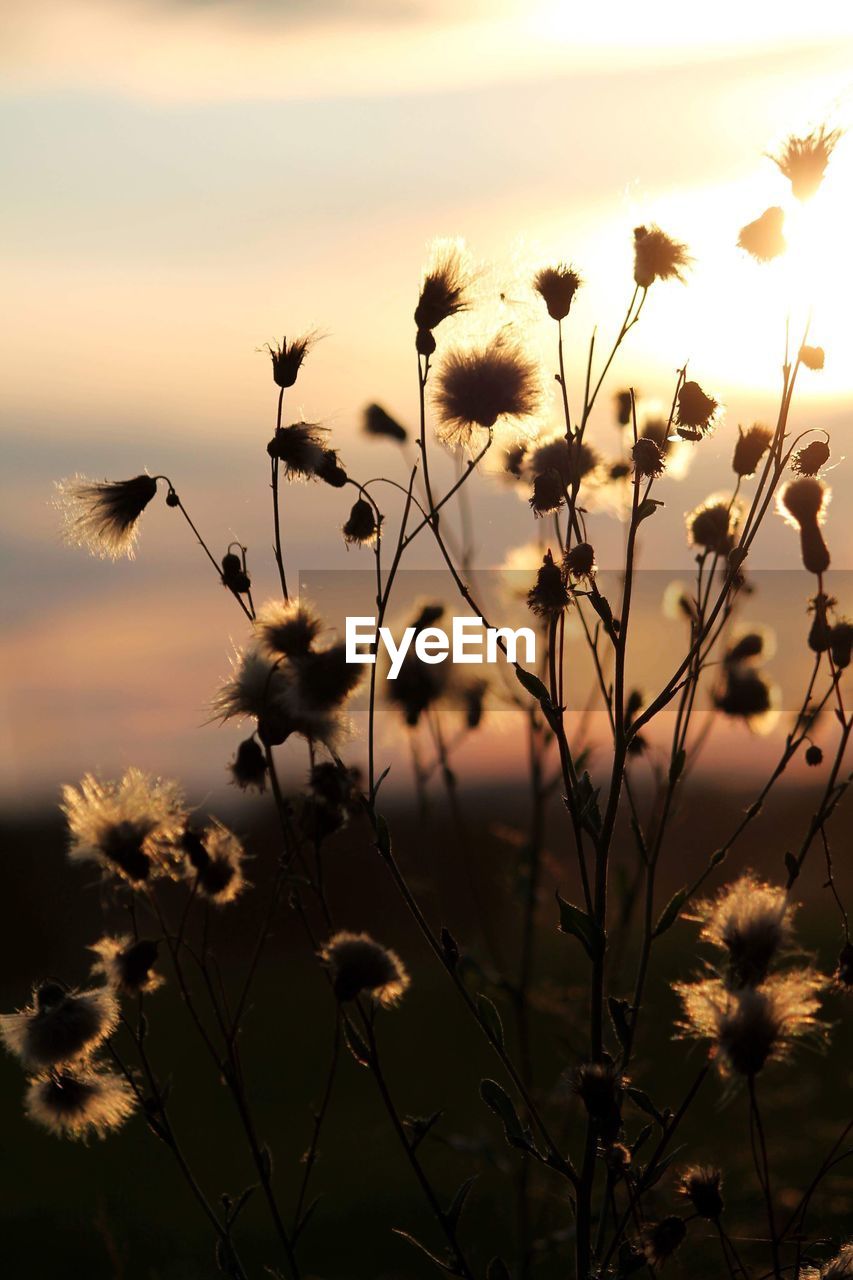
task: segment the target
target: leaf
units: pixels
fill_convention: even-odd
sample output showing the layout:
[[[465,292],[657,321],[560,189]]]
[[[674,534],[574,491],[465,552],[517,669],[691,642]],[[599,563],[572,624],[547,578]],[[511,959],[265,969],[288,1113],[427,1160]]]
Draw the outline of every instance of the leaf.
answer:
[[[349,1019],[344,1018],[344,1036],[348,1049],[357,1063],[363,1066],[370,1066],[370,1053],[366,1043]]]
[[[383,782],[390,772],[391,766],[389,765],[384,769],[375,783],[373,795],[375,799]]]
[[[250,1198],[257,1189],[257,1184],[252,1184],[241,1192],[233,1203],[229,1203],[226,1214],[229,1225],[233,1224]]]
[[[511,1274],[506,1265],[501,1258],[495,1257],[489,1262],[486,1273],[486,1280],[512,1280]]]
[[[634,1158],[636,1155],[654,1131],[654,1126],[650,1124],[643,1127],[631,1145],[631,1154]]]
[[[322,1199],[322,1195],[317,1195],[308,1205],[305,1209],[293,1232],[292,1243],[295,1244],[297,1239],[301,1236],[304,1230]]]
[[[474,1174],[462,1182],[445,1212],[445,1216],[455,1230],[468,1197],[479,1175]]]
[[[611,607],[607,599],[597,592],[590,595],[590,600],[594,609],[602,621],[609,635],[613,635],[614,625],[613,615]]]
[[[685,885],[674,894],[661,913],[655,926],[652,937],[658,937],[669,929],[676,921],[689,892],[689,888]]]
[[[441,1269],[449,1274],[457,1274],[454,1267],[451,1266],[448,1259],[440,1257],[409,1232],[399,1228],[391,1228],[392,1233],[407,1241],[422,1253]]]
[[[453,936],[446,927],[441,927],[440,938],[444,961],[451,973],[456,967],[459,961],[460,956],[458,944]]]
[[[661,1127],[664,1127],[663,1115],[654,1104],[649,1096],[645,1091],[633,1086],[628,1086],[626,1090],[628,1095],[638,1108],[656,1120]]]
[[[645,498],[639,505],[637,510],[636,521],[637,525],[647,518],[653,515],[658,508],[664,506],[663,501],[649,498]]]
[[[560,931],[577,937],[581,942],[589,957],[593,960],[600,950],[600,931],[595,923],[586,912],[562,899],[557,890],[556,895],[560,913]]]
[[[599,789],[594,788],[588,772],[584,772],[578,781],[573,791],[574,800],[579,814],[580,820],[592,830],[593,834],[599,834],[601,830],[601,815],[598,801]]]
[[[490,1040],[501,1048],[504,1048],[504,1034],[502,1022],[498,1009],[490,999],[479,992],[475,998],[477,1009],[481,1022],[487,1030]]]
[[[443,1110],[439,1110],[426,1117],[418,1116],[408,1116],[402,1121],[410,1143],[411,1149],[414,1151],[444,1114]]]
[[[532,1146],[531,1132],[522,1123],[511,1099],[504,1089],[496,1081],[485,1077],[480,1083],[480,1095],[484,1102],[503,1123],[507,1142],[513,1147],[523,1150],[530,1150]]]
[[[631,1006],[627,1000],[610,996],[608,1000],[609,1011],[614,1030],[623,1049],[629,1041],[630,1030],[628,1015]]]
[[[517,678],[526,691],[530,693],[542,703],[547,703],[550,707],[550,694],[543,682],[534,674],[517,664],[514,669]]]

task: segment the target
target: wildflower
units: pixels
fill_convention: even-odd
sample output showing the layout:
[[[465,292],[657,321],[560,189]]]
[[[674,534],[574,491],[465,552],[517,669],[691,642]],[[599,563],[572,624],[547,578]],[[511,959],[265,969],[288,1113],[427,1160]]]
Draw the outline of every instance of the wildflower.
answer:
[[[768,656],[769,642],[768,633],[762,630],[751,630],[743,633],[731,642],[725,651],[724,658],[725,664],[732,665],[759,658]]]
[[[728,717],[754,721],[770,712],[776,704],[777,691],[761,673],[751,668],[734,666],[726,669],[723,686],[714,695],[714,705]]]
[[[381,1007],[392,1007],[401,999],[410,984],[410,979],[400,959],[395,952],[374,941],[368,934],[340,931],[331,937],[319,953],[321,959],[329,968],[335,994],[340,1001],[349,1001],[364,993],[371,995]]]
[[[267,344],[266,349],[271,358],[274,382],[280,389],[292,388],[296,381],[304,360],[316,339],[316,334],[308,333],[288,342],[285,336],[281,343],[274,346]]]
[[[589,584],[595,576],[597,569],[594,550],[590,543],[580,542],[566,551],[564,558],[564,567],[567,573],[578,579],[585,579]]]
[[[672,1256],[686,1238],[687,1230],[684,1220],[676,1215],[670,1215],[656,1223],[650,1224],[645,1228],[642,1239],[646,1262],[651,1266],[660,1266]]]
[[[265,653],[276,658],[284,657],[291,658],[304,654],[311,648],[322,628],[321,620],[307,604],[296,600],[270,600],[259,608],[254,624],[258,643]]]
[[[753,475],[757,469],[759,462],[769,448],[773,438],[773,432],[768,428],[759,424],[755,424],[744,431],[743,427],[738,426],[738,439],[735,446],[732,462],[733,471],[741,478]]]
[[[803,344],[800,348],[799,353],[799,360],[808,369],[814,371],[819,371],[823,369],[825,364],[825,353],[822,347]]]
[[[243,845],[237,836],[217,820],[213,821],[201,834],[189,828],[184,834],[182,845],[195,878],[198,892],[201,896],[218,905],[223,905],[236,899],[245,885],[242,867],[245,857]]]
[[[844,669],[850,665],[851,655],[851,648],[853,648],[853,623],[846,619],[842,619],[833,626],[830,633],[830,655],[835,666],[840,669]]]
[[[533,288],[542,298],[545,303],[549,316],[559,322],[568,316],[575,293],[582,283],[581,277],[574,269],[564,264],[560,264],[554,267],[542,268],[534,277]]]
[[[136,1098],[128,1081],[108,1071],[79,1069],[46,1075],[30,1082],[24,1105],[27,1116],[56,1136],[86,1141],[91,1134],[104,1139],[110,1131],[119,1129],[135,1108]]]
[[[565,489],[559,476],[555,471],[538,474],[533,478],[533,489],[529,502],[535,516],[542,516],[559,510],[565,500]]]
[[[47,982],[35,989],[31,1006],[17,1013],[0,1016],[0,1035],[8,1050],[18,1056],[27,1070],[38,1072],[64,1064],[87,1055],[112,1033],[119,1020],[119,1009],[114,994],[106,988],[80,992],[69,990],[55,982]]]
[[[594,1062],[582,1064],[574,1075],[573,1090],[582,1100],[589,1116],[604,1137],[611,1141],[617,1136],[621,1123],[621,1108],[625,1081],[611,1062]]]
[[[539,377],[535,364],[519,347],[504,337],[498,336],[488,345],[450,353],[445,359],[439,371],[435,398],[444,440],[454,443],[467,443],[476,428],[492,430],[499,418],[523,418],[535,413],[540,401]]]
[[[221,576],[222,584],[237,595],[249,593],[251,587],[251,580],[245,568],[242,558],[229,551],[221,560]]]
[[[252,736],[238,744],[234,761],[228,766],[232,776],[233,783],[242,790],[246,791],[254,787],[262,794],[265,790],[267,770],[267,762],[263,750]]]
[[[123,481],[93,481],[79,475],[56,485],[56,504],[64,518],[64,539],[69,545],[83,546],[102,558],[117,559],[123,556],[133,558],[139,530],[138,523],[140,516],[157,493],[157,480],[145,474]]]
[[[449,241],[439,241],[433,247],[430,264],[423,275],[418,303],[414,315],[415,323],[419,331],[432,331],[444,320],[468,308],[467,292],[470,286],[470,276],[464,256],[459,244]]]
[[[632,455],[635,474],[639,477],[657,477],[664,473],[665,461],[658,444],[651,437],[640,437],[632,448]]]
[[[405,428],[383,409],[380,405],[373,403],[366,407],[363,420],[364,430],[367,434],[380,437],[385,437],[401,443],[405,442],[408,434]]]
[[[821,747],[815,744],[810,744],[805,753],[805,760],[808,767],[819,767],[823,761],[823,753]]]
[[[249,647],[235,652],[232,662],[232,676],[222,684],[212,700],[211,705],[215,717],[221,720],[252,718],[257,720],[260,740],[268,745],[279,745],[295,730],[288,706],[290,681],[283,668],[281,659],[272,659],[258,647]]]
[[[748,252],[760,262],[769,261],[783,253],[787,246],[783,233],[784,211],[777,205],[769,208],[755,220],[742,228],[738,237],[738,246]]]
[[[616,416],[617,424],[621,427],[625,427],[629,425],[632,419],[633,407],[637,398],[635,391],[632,396],[632,391],[630,390],[621,390],[614,394],[614,399],[616,410]]]
[[[372,504],[360,497],[353,506],[348,519],[343,528],[344,537],[347,543],[352,544],[365,545],[375,541],[379,530],[379,525]]]
[[[829,442],[817,440],[795,453],[791,461],[792,470],[796,473],[803,476],[816,476],[821,469],[828,462],[830,455]]]
[[[723,888],[715,899],[696,903],[693,917],[702,923],[700,938],[727,953],[729,984],[735,988],[759,984],[766,977],[771,965],[791,939],[793,911],[785,890],[758,880],[754,875],[748,873]]]
[[[635,253],[634,274],[635,284],[646,290],[657,280],[679,279],[683,281],[683,270],[689,266],[690,260],[686,246],[672,239],[655,225],[650,227],[640,226],[634,230],[634,249]]]
[[[734,543],[734,538],[740,516],[740,508],[728,498],[715,496],[708,499],[687,516],[688,533],[691,544],[715,555],[727,555]]]
[[[326,711],[343,703],[363,677],[361,667],[347,662],[345,643],[338,643],[321,650],[311,650],[294,658],[292,663],[295,679],[293,688],[295,705],[308,710]]]
[[[719,407],[718,402],[704,392],[696,381],[685,381],[680,388],[677,398],[676,422],[678,433],[682,438],[695,441],[700,439],[712,430],[714,423],[714,417]]]
[[[117,937],[105,936],[90,948],[99,957],[93,968],[93,972],[103,974],[109,988],[130,995],[152,992],[164,984],[164,978],[153,970],[158,955],[158,945],[156,941],[144,938],[136,940],[127,935]]]
[[[679,1028],[682,1034],[710,1041],[715,1049],[719,1070],[726,1075],[754,1076],[769,1062],[785,1059],[798,1039],[809,1033],[816,1033],[822,1028],[818,1018],[819,994],[826,985],[825,978],[810,967],[771,976],[760,986],[747,986],[731,992],[721,980],[712,978],[693,983],[677,983],[674,988],[682,1001],[685,1017]]]
[[[170,843],[183,825],[185,818],[183,795],[178,783],[150,777],[136,768],[130,768],[119,782],[103,783],[90,774],[85,775],[78,789],[68,786],[63,788],[62,809],[66,817],[71,838],[69,856],[72,861],[95,861],[108,871],[115,873],[136,884],[168,869]]]
[[[552,552],[548,550],[538,571],[535,585],[528,591],[527,602],[528,606],[535,615],[542,617],[554,617],[564,611],[570,603],[570,597],[563,573],[553,559]]]
[[[779,511],[799,530],[803,564],[807,571],[819,576],[826,571],[830,563],[830,556],[820,528],[830,496],[830,491],[820,479],[804,476],[787,484],[779,494],[778,503]]]
[[[703,1166],[694,1166],[687,1169],[682,1175],[679,1185],[679,1193],[690,1202],[695,1212],[701,1217],[711,1221],[717,1221],[723,1212],[724,1204],[721,1192],[722,1182],[722,1174],[719,1169]]]
[[[831,642],[831,626],[828,620],[828,610],[835,605],[835,600],[819,592],[809,603],[809,612],[813,613],[814,617],[809,633],[808,642],[810,649],[816,653],[823,653],[829,649]]]
[[[804,137],[790,136],[781,153],[771,157],[785,177],[791,181],[793,195],[802,202],[814,195],[822,181],[833,150],[841,135],[841,130],[828,130],[824,124]]]
[[[288,479],[307,479],[316,477],[326,454],[324,439],[327,429],[315,423],[299,422],[278,427],[273,438],[267,445],[268,455],[283,465],[285,474]]]

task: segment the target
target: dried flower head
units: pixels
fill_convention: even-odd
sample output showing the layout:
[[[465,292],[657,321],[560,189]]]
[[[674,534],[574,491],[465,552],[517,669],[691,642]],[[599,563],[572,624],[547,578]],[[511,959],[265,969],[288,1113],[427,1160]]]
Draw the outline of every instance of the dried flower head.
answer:
[[[321,959],[329,968],[336,997],[342,1001],[349,1001],[364,993],[372,996],[377,1003],[387,1008],[398,1003],[410,984],[410,979],[400,959],[395,952],[374,941],[368,934],[340,931],[331,937],[319,953]]]
[[[362,666],[347,661],[347,651],[345,643],[335,643],[322,650],[312,650],[294,657],[292,663],[294,678],[291,695],[291,707],[296,716],[310,716],[317,712],[324,713],[342,705],[361,681],[363,673]]]
[[[820,1004],[819,995],[827,984],[823,975],[808,967],[773,975],[760,986],[746,986],[732,992],[721,980],[712,978],[693,983],[678,983],[674,987],[682,1002],[685,1017],[679,1028],[683,1035],[710,1041],[715,1050],[718,1069],[725,1075],[755,1076],[768,1062],[784,1059],[798,1040],[822,1030],[818,1015]]]
[[[676,1215],[670,1215],[658,1222],[647,1225],[642,1236],[643,1249],[646,1262],[651,1266],[661,1266],[672,1256],[686,1238],[687,1228],[683,1219]]]
[[[753,628],[742,632],[732,639],[725,651],[723,660],[726,665],[738,664],[772,656],[775,646],[773,633],[765,629]]]
[[[575,293],[582,284],[581,277],[573,268],[561,263],[553,267],[544,268],[537,272],[533,280],[533,288],[542,298],[545,303],[549,316],[556,321],[560,321],[568,316]]]
[[[234,761],[228,766],[232,776],[233,783],[243,791],[256,788],[260,794],[265,790],[267,774],[267,763],[265,753],[253,736],[239,743]]]
[[[158,956],[158,943],[154,940],[143,938],[135,940],[129,935],[105,936],[90,948],[99,959],[93,966],[93,973],[103,974],[109,988],[125,994],[133,995],[152,992],[162,986],[164,981],[163,976],[153,970]]]
[[[284,601],[274,599],[266,602],[258,610],[254,625],[259,647],[272,658],[294,658],[309,651],[322,630],[321,620],[306,603],[295,600]]]
[[[248,593],[251,589],[251,578],[246,570],[243,557],[229,551],[223,558],[221,562],[221,579],[223,586],[238,595]]]
[[[790,180],[794,196],[802,201],[814,195],[820,186],[833,150],[841,136],[841,130],[828,130],[824,124],[804,137],[790,136],[780,154],[771,157],[785,177]]]
[[[383,408],[378,404],[374,403],[367,406],[364,412],[363,426],[366,434],[390,439],[402,443],[409,437],[406,429]]]
[[[646,436],[638,439],[632,449],[632,455],[635,474],[640,477],[657,477],[664,473],[665,467],[665,460],[660,448],[654,439]]]
[[[794,472],[802,476],[816,476],[829,460],[830,456],[830,447],[827,441],[818,440],[813,442],[796,452],[791,459],[791,467]]]
[[[715,416],[719,407],[718,402],[706,394],[696,381],[685,381],[680,388],[677,396],[676,423],[678,434],[685,439],[695,441],[710,433],[715,423]]]
[[[580,542],[568,549],[564,556],[564,570],[574,578],[591,582],[597,571],[594,548],[588,542]]]
[[[129,480],[96,482],[80,476],[56,483],[56,504],[64,519],[63,537],[68,544],[85,547],[95,555],[115,560],[123,556],[133,558],[139,528],[138,523],[140,516],[157,493],[157,480],[149,475],[139,475]]]
[[[687,527],[690,544],[719,556],[726,556],[734,544],[735,534],[740,520],[741,510],[738,504],[729,498],[718,496],[712,496],[687,516]]]
[[[459,242],[448,240],[438,240],[432,246],[428,265],[422,277],[419,299],[414,314],[414,319],[418,330],[432,331],[444,320],[468,308],[467,293],[470,287],[470,270],[462,247]]]
[[[723,1212],[724,1204],[721,1192],[722,1186],[722,1174],[719,1169],[708,1166],[696,1166],[686,1169],[680,1178],[678,1190],[680,1195],[690,1203],[697,1214],[701,1217],[711,1221],[717,1221]]]
[[[219,906],[235,901],[245,886],[243,867],[246,855],[242,843],[237,836],[216,819],[200,833],[189,827],[184,834],[182,845],[199,895]]]
[[[805,753],[805,762],[808,767],[819,767],[823,761],[823,752],[819,745],[814,744],[810,744]]]
[[[285,338],[274,346],[267,344],[266,349],[271,358],[274,382],[280,389],[287,389],[295,384],[302,365],[317,336],[313,333],[307,333],[289,341]]]
[[[570,603],[570,597],[564,573],[560,566],[554,562],[552,552],[548,550],[538,571],[535,584],[528,593],[527,600],[528,607],[536,615],[542,617],[553,617],[564,611]]]
[[[626,1081],[611,1062],[591,1062],[583,1064],[577,1069],[572,1084],[573,1091],[580,1097],[590,1117],[605,1138],[613,1142],[621,1127],[621,1107]]]
[[[19,1058],[27,1070],[37,1072],[53,1068],[86,1056],[111,1034],[119,1020],[119,1009],[114,994],[106,988],[80,992],[68,990],[56,982],[47,982],[35,989],[32,1004],[20,1012],[0,1016],[0,1035],[7,1049]]]
[[[803,366],[812,371],[818,371],[823,370],[825,363],[825,353],[823,347],[804,344],[800,347],[799,354],[799,359]]]
[[[515,343],[503,336],[498,336],[486,345],[452,352],[445,358],[438,372],[435,402],[441,424],[441,436],[446,442],[466,444],[476,429],[492,430],[499,418],[522,419],[536,412],[540,402],[540,386],[538,370],[533,360]]]
[[[107,1134],[121,1127],[135,1109],[136,1099],[130,1084],[123,1078],[104,1070],[76,1069],[47,1075],[30,1081],[24,1104],[27,1117],[58,1137],[87,1141],[91,1135],[104,1139]]]
[[[348,481],[348,477],[346,471],[340,462],[338,453],[335,449],[324,449],[316,469],[316,477],[333,488],[344,488]]]
[[[823,653],[829,649],[831,641],[831,627],[828,615],[831,608],[835,606],[836,601],[824,593],[818,593],[809,603],[809,611],[814,617],[809,631],[808,642],[810,649],[816,653]]]
[[[742,227],[738,237],[738,246],[748,252],[761,263],[771,260],[783,253],[787,247],[783,232],[784,220],[784,210],[777,205],[769,208],[755,220]]]
[[[810,476],[804,476],[789,482],[780,492],[778,498],[778,509],[787,521],[799,529],[802,560],[807,571],[819,576],[829,568],[830,554],[820,529],[830,497],[830,491],[821,479]]]
[[[850,665],[851,657],[851,647],[853,647],[853,624],[847,619],[841,619],[831,627],[829,652],[836,668],[845,669]]]
[[[683,281],[683,272],[690,264],[690,258],[686,246],[669,237],[658,226],[640,226],[634,229],[634,281],[640,288],[647,289],[657,280],[677,279]]]
[[[722,685],[713,694],[714,705],[724,714],[732,718],[755,722],[768,715],[778,704],[776,687],[768,681],[761,672],[750,667],[730,666],[725,669]]]
[[[698,902],[694,909],[693,918],[701,922],[700,938],[726,953],[728,984],[734,988],[761,983],[766,977],[773,963],[790,943],[794,910],[783,887],[767,884],[748,872],[734,882],[725,886],[715,898]]]
[[[771,429],[759,424],[755,424],[745,430],[739,425],[738,430],[738,439],[735,446],[732,462],[733,471],[740,477],[753,476],[761,459],[770,447],[773,436]]]
[[[363,498],[359,498],[352,507],[349,517],[343,527],[344,540],[349,544],[366,545],[375,542],[379,530],[379,526],[373,506]]]
[[[332,761],[319,763],[313,766],[309,781],[309,794],[304,798],[300,819],[303,830],[308,838],[319,842],[345,826],[350,816],[361,810],[360,774],[358,769],[345,768]]]
[[[232,676],[220,686],[211,703],[214,716],[224,721],[231,719],[254,718],[269,731],[277,721],[286,720],[289,683],[281,659],[272,659],[258,647],[250,647],[235,652],[232,662]],[[264,612],[260,610],[259,619]]]
[[[615,393],[614,398],[617,426],[625,427],[631,424],[633,408],[638,398],[636,391],[632,392],[630,388]]]
[[[328,451],[325,440],[328,429],[316,423],[298,422],[277,428],[274,436],[267,445],[268,454],[283,466],[286,479],[312,479],[318,477]]]
[[[182,789],[174,782],[151,777],[135,768],[130,768],[119,782],[101,782],[89,773],[81,781],[79,789],[69,786],[63,787],[61,808],[67,820],[70,836],[69,857],[74,861],[95,861],[106,871],[122,876],[131,883],[138,884],[169,870],[173,841],[184,825],[186,814]]]

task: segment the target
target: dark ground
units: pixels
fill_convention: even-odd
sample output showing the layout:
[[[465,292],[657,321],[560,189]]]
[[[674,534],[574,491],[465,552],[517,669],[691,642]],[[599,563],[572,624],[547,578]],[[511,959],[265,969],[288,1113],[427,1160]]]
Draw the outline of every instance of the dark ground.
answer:
[[[16,1062],[0,1057],[2,1274],[34,1280],[57,1276],[104,1280],[212,1280],[216,1274],[207,1227],[163,1147],[136,1116],[121,1134],[87,1148],[42,1134],[20,1112],[24,1081]],[[420,1151],[445,1201],[465,1177],[480,1172],[463,1219],[462,1240],[488,1242],[472,1250],[479,1272],[512,1241],[512,1202],[504,1172],[518,1165],[477,1091],[483,1074],[503,1078],[498,1064],[408,920],[361,824],[332,843],[326,862],[337,924],[369,930],[400,952],[412,974],[413,986],[400,1008],[380,1017],[381,1048],[400,1112],[418,1116],[443,1109],[443,1118]],[[322,1196],[303,1238],[304,1275],[333,1280],[413,1280],[437,1272],[390,1229],[399,1226],[436,1245],[439,1239],[387,1122],[370,1074],[345,1054],[338,1074],[312,1190]],[[284,1206],[291,1206],[332,1044],[333,1010],[328,988],[292,914],[284,911],[257,984],[241,1047],[261,1132],[274,1151],[276,1183]],[[0,905],[0,1009],[11,1010],[27,1002],[31,981],[51,976],[83,984],[89,966],[85,948],[108,927],[121,930],[121,912],[106,911],[93,874],[66,861],[60,821],[43,814],[4,819],[5,892]],[[452,831],[439,795],[426,822],[388,802],[396,850],[434,923],[447,923],[464,947],[483,957],[483,917],[504,956],[517,963],[519,897],[516,827],[526,799],[520,792],[468,797],[469,830],[463,841]],[[150,1052],[160,1076],[171,1079],[173,1118],[209,1195],[239,1192],[253,1177],[227,1092],[214,1077],[172,983],[150,998]],[[765,1101],[774,1174],[781,1203],[791,1204],[850,1113],[851,1051],[849,1004],[833,995],[827,1005],[835,1030],[828,1055],[804,1054],[792,1068],[767,1072]],[[571,897],[561,814],[549,814],[547,873],[538,915],[538,1012],[534,1044],[536,1084],[577,1147],[582,1118],[565,1082],[565,1070],[578,1062],[586,962],[576,941],[557,932],[553,887]],[[671,1038],[676,1001],[665,979],[692,974],[699,964],[694,926],[681,921],[658,945],[634,1077],[662,1105],[676,1106],[702,1062],[701,1051]],[[718,1161],[728,1173],[731,1234],[749,1234],[757,1193],[749,1164],[745,1098],[707,1082],[696,1118],[684,1126],[685,1158]],[[659,901],[692,877],[734,825],[747,799],[728,782],[693,795],[671,835]],[[219,916],[216,943],[225,972],[238,974],[256,931],[276,845],[268,798],[230,815],[257,854],[250,873],[257,890]],[[804,830],[814,795],[802,788],[780,793],[730,857],[732,873],[747,866],[780,880],[784,850]],[[839,946],[838,915],[830,909],[815,845],[801,883],[800,937],[826,970],[833,967]],[[251,1276],[263,1276],[262,1262],[280,1263],[259,1195],[253,1197],[242,1218],[238,1239]],[[836,1241],[849,1224],[853,1166],[837,1171],[812,1223]],[[666,1270],[696,1279],[719,1276],[718,1256],[707,1252],[699,1229],[688,1253]],[[561,1183],[542,1183],[539,1209],[555,1230],[571,1229]],[[853,884],[848,868],[851,820],[842,808],[833,828],[841,891]],[[481,905],[473,905],[461,857],[466,848]],[[511,1015],[499,990],[486,987],[503,1012],[511,1044]],[[667,1179],[657,1194],[663,1213],[675,1205]],[[533,1270],[537,1280],[566,1274],[547,1262]],[[631,1111],[628,1129],[636,1135],[647,1119]]]

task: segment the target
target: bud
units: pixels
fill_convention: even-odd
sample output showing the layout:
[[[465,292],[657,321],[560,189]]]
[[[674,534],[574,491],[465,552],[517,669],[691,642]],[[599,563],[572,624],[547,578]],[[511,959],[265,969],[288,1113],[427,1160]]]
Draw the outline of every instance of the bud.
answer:
[[[247,594],[251,588],[250,578],[243,565],[242,559],[234,553],[228,552],[221,561],[221,579],[224,586],[236,594]]]
[[[827,441],[815,441],[793,455],[791,462],[791,467],[794,472],[803,476],[816,476],[821,469],[828,462],[830,455],[830,449]]]
[[[632,455],[635,473],[639,477],[656,477],[661,475],[665,468],[664,459],[660,448],[656,441],[649,437],[640,437],[632,448]]]
[[[567,608],[570,602],[570,596],[560,567],[554,562],[552,552],[548,550],[538,571],[536,583],[527,594],[527,605],[536,616],[549,617],[560,613]]]
[[[821,765],[823,761],[823,753],[821,748],[815,744],[810,744],[805,753],[805,758],[806,764],[810,767],[817,767]]]
[[[542,516],[559,510],[565,501],[565,488],[559,474],[552,469],[535,476],[533,482],[533,493],[529,500],[530,504],[536,516]]]
[[[733,469],[739,477],[746,477],[754,474],[762,457],[770,446],[773,436],[769,428],[756,424],[744,431],[740,425],[738,429],[739,435],[735,448],[732,463]]]
[[[714,416],[719,406],[716,400],[706,394],[696,381],[688,381],[683,383],[678,393],[676,419],[678,434],[685,439],[695,441],[700,439],[711,431],[714,424]]]
[[[831,629],[830,636],[830,652],[833,662],[837,668],[844,669],[850,664],[851,656],[851,646],[853,646],[853,623],[845,619],[835,624]]]
[[[265,790],[267,763],[263,750],[252,736],[239,744],[234,761],[229,766],[234,784],[244,791],[254,787],[261,793]]]
[[[375,540],[379,527],[372,504],[360,497],[352,507],[349,518],[343,527],[343,533],[346,543],[364,545]]]
[[[582,542],[576,544],[565,553],[564,562],[565,570],[574,577],[591,581],[596,572],[595,555],[593,547],[588,543]]]

